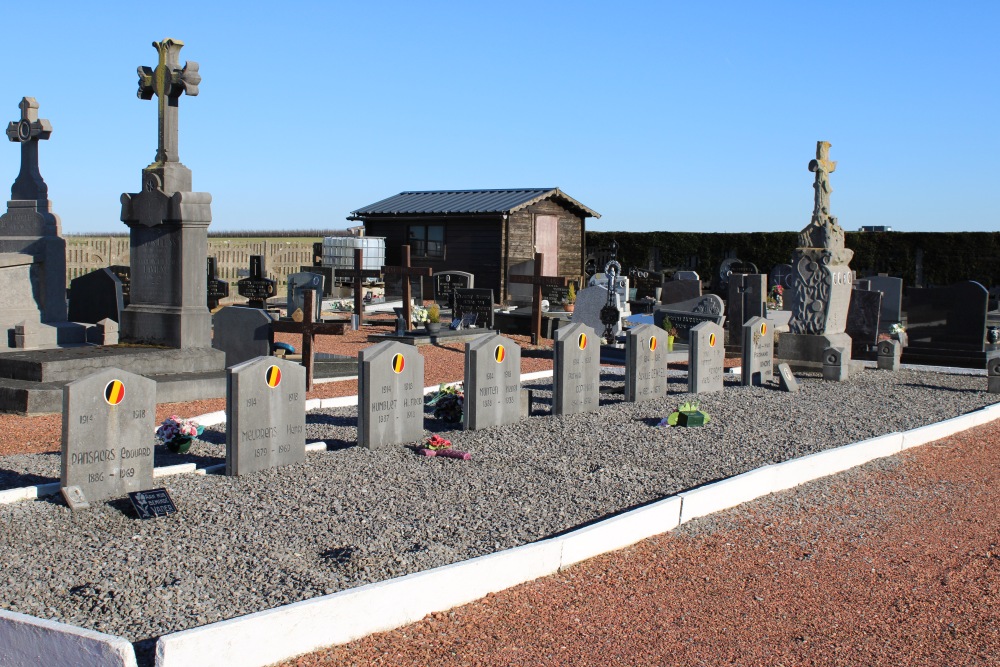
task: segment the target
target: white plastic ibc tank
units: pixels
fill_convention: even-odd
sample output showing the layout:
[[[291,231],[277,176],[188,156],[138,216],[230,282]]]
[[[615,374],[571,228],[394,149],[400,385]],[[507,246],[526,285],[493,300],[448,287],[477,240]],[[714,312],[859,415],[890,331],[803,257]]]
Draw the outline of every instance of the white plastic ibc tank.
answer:
[[[385,237],[323,237],[323,265],[344,268],[354,268],[354,250],[360,247],[363,251],[363,269],[370,269],[379,270],[385,263]]]

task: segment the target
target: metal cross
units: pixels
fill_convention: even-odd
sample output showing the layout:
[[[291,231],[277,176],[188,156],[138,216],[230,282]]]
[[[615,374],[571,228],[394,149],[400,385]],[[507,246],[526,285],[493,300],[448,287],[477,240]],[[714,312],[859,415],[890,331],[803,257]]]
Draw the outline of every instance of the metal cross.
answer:
[[[829,217],[830,207],[830,195],[832,188],[829,182],[828,175],[835,172],[837,162],[829,160],[829,151],[831,144],[825,141],[819,141],[817,144],[816,159],[809,161],[808,169],[816,174],[814,185],[814,205],[813,220],[824,220]]]
[[[155,69],[143,66],[138,67],[139,80],[137,96],[141,99],[150,100],[155,94],[158,99],[158,147],[155,160],[150,166],[158,166],[168,162],[179,162],[178,151],[178,99],[182,93],[192,96],[197,96],[199,92],[198,85],[201,81],[198,62],[187,61],[182,69],[179,64],[179,53],[185,42],[169,38],[160,41],[151,44],[159,53],[158,64]]]
[[[49,120],[38,118],[38,103],[34,98],[24,97],[18,105],[21,110],[21,119],[9,123],[6,132],[11,142],[21,143],[21,165],[19,174],[12,187],[11,200],[47,200],[47,187],[39,171],[38,156],[38,141],[49,139],[52,129]]]

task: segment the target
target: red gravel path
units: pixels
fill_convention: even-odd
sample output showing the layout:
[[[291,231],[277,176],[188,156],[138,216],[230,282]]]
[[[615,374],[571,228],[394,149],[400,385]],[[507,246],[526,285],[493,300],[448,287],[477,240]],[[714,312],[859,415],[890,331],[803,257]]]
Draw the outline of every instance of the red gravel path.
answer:
[[[408,626],[287,662],[284,667],[355,666],[715,665],[862,666],[1000,665],[1000,426],[994,423],[859,469],[738,507],[634,546]]]

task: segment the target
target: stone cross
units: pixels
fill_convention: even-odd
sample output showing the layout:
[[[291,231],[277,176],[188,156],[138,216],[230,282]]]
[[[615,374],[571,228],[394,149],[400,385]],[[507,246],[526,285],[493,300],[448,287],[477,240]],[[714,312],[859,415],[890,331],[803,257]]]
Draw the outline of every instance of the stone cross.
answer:
[[[553,286],[566,287],[569,283],[569,278],[544,276],[541,275],[543,258],[543,253],[536,253],[534,261],[534,275],[509,275],[509,283],[530,284],[534,286],[533,293],[531,338],[532,344],[538,344],[541,338],[542,325],[541,327],[542,315],[541,306],[543,286]]]
[[[11,192],[11,200],[47,200],[47,187],[39,171],[38,156],[38,141],[49,139],[52,129],[49,120],[38,118],[38,103],[34,98],[24,97],[18,105],[21,110],[21,120],[9,122],[6,133],[11,141],[21,143],[21,161],[20,172],[13,184]]]
[[[141,99],[150,100],[155,94],[158,99],[158,147],[155,160],[149,167],[156,167],[168,162],[179,162],[178,151],[178,101],[181,94],[185,93],[190,96],[198,96],[198,85],[201,81],[198,62],[187,61],[182,69],[179,64],[179,52],[184,45],[184,41],[168,38],[160,42],[153,42],[152,46],[159,52],[158,64],[155,69],[143,66],[138,67],[139,80],[137,96]]]
[[[420,267],[411,267],[410,262],[410,245],[402,245],[402,261],[401,266],[383,266],[382,271],[388,277],[401,277],[403,294],[402,304],[404,321],[407,327],[411,326],[412,319],[411,302],[412,294],[410,280],[411,276],[430,277],[433,273],[432,268]]]
[[[832,190],[829,180],[828,175],[836,170],[837,162],[829,160],[829,150],[832,145],[824,140],[817,143],[816,159],[809,161],[808,170],[816,174],[814,185],[814,204],[813,221],[823,221],[829,218],[830,210],[830,194]]]
[[[347,323],[342,321],[336,322],[314,322],[315,304],[315,291],[310,289],[303,292],[303,322],[281,320],[271,323],[272,331],[277,332],[298,334],[302,335],[302,364],[306,370],[305,380],[307,392],[313,389],[313,369],[314,363],[313,338],[317,335],[343,335],[347,329]]]
[[[354,265],[353,269],[336,268],[333,275],[353,278],[354,286],[354,312],[358,319],[359,326],[364,322],[364,305],[362,283],[363,279],[371,277],[377,278],[381,277],[380,271],[373,269],[363,270],[363,248],[354,248]]]

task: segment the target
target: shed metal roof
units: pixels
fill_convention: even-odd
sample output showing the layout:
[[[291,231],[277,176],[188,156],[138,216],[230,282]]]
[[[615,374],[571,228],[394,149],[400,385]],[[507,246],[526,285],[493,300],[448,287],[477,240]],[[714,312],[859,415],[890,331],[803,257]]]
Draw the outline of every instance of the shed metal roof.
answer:
[[[556,188],[526,188],[514,189],[449,190],[431,191],[406,191],[351,212],[347,220],[357,220],[372,217],[382,217],[426,215],[487,214],[511,213],[542,200],[552,198],[585,217],[601,218],[599,214]]]

